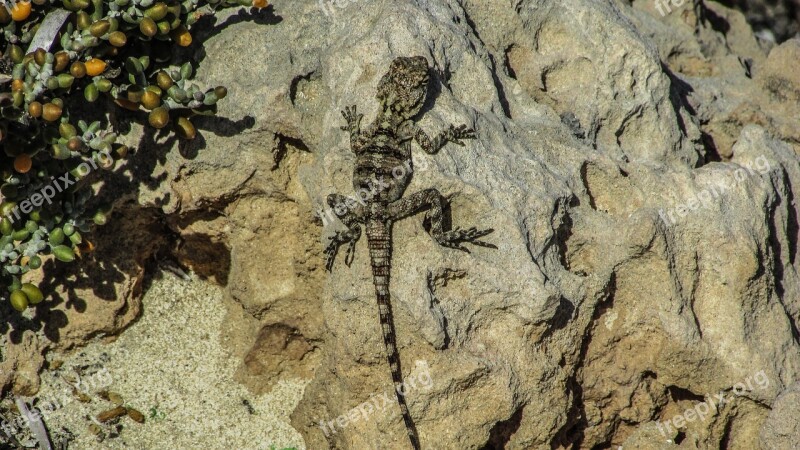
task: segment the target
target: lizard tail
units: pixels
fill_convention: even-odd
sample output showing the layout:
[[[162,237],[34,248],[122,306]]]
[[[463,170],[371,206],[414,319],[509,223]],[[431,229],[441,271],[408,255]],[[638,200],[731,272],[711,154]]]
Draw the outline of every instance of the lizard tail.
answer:
[[[386,223],[376,221],[367,224],[367,237],[379,311],[381,327],[389,365],[397,399],[412,447],[416,450],[421,450],[415,425],[409,412],[401,386],[403,382],[399,356],[396,344],[396,336],[390,300],[389,289],[390,261],[391,256],[389,227]]]

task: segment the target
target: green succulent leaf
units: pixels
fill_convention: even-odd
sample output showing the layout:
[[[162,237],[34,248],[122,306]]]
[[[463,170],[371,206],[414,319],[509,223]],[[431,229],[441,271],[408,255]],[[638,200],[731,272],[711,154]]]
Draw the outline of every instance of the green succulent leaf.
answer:
[[[94,192],[102,186],[102,177],[119,166],[116,162],[136,154],[118,142],[130,128],[123,116],[177,135],[181,139],[193,139],[197,131],[189,120],[195,115],[214,116],[227,91],[224,87],[201,86],[193,81],[194,66],[188,55],[174,52],[175,45],[191,45],[191,25],[204,15],[215,14],[227,7],[253,6],[252,0],[64,0],[37,2],[28,18],[10,20],[0,14],[0,153],[0,158],[5,158],[0,183],[0,278],[12,295],[6,297],[20,312],[48,297],[36,285],[24,282],[28,271],[39,270],[50,255],[60,262],[74,262],[78,248],[89,249],[93,227],[104,225],[110,220],[111,207],[100,206]],[[151,112],[135,117],[119,108]]]

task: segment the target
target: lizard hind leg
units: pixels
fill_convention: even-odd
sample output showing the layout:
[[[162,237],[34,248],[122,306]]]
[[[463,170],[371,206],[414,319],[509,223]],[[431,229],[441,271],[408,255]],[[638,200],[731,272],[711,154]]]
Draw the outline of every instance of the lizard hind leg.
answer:
[[[349,243],[345,257],[345,264],[349,267],[353,260],[355,247],[356,244],[361,235],[361,227],[358,223],[362,221],[364,214],[363,206],[356,204],[350,208],[351,202],[345,197],[338,194],[330,194],[327,199],[327,203],[334,213],[347,228],[347,230],[341,231],[336,231],[329,242],[324,252],[326,257],[326,270],[330,272],[332,269],[336,254],[340,246]]]
[[[430,221],[430,235],[442,246],[469,252],[462,244],[467,243],[483,247],[496,248],[493,244],[478,240],[494,231],[493,229],[479,230],[475,227],[465,230],[458,228],[445,232],[443,222],[445,217],[444,208],[447,202],[445,198],[436,189],[430,188],[416,193],[389,204],[389,217],[393,220],[399,220],[427,209],[426,216]]]

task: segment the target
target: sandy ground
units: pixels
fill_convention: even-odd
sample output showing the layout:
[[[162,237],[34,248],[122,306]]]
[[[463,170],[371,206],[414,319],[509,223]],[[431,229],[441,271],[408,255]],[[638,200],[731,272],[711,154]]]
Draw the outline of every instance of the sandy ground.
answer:
[[[183,281],[169,274],[164,274],[154,280],[144,297],[144,314],[113,343],[94,343],[67,357],[59,369],[44,373],[36,406],[47,408],[52,403],[58,407],[45,415],[45,421],[55,444],[62,435],[74,434],[69,449],[262,449],[305,448],[302,438],[289,424],[288,416],[300,401],[306,383],[301,380],[283,380],[269,394],[255,396],[232,379],[238,362],[220,343],[221,327],[225,312],[221,288],[199,280]],[[104,390],[122,397],[123,406],[135,408],[145,416],[145,424],[136,423],[129,417],[123,417],[115,424],[99,424],[92,420],[100,413],[115,407],[113,402],[102,398]],[[71,387],[80,382],[79,391]]]

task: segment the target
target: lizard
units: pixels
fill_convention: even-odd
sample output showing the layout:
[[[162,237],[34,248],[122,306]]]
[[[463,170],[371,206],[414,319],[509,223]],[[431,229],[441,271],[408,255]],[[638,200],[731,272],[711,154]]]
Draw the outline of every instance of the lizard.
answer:
[[[340,128],[349,133],[350,146],[356,157],[353,179],[353,186],[362,201],[355,202],[339,194],[330,194],[327,198],[328,205],[347,229],[335,232],[325,250],[326,270],[330,272],[340,245],[348,245],[344,263],[349,267],[353,260],[355,246],[362,233],[361,224],[365,228],[384,344],[398,403],[412,447],[416,450],[420,449],[419,437],[405,401],[405,394],[401,392],[402,376],[389,292],[390,265],[392,248],[391,233],[392,223],[425,210],[430,224],[430,234],[439,245],[469,252],[462,244],[466,243],[493,248],[497,247],[479,240],[494,229],[479,230],[474,227],[464,230],[457,228],[445,232],[443,225],[444,209],[448,200],[437,190],[431,187],[403,198],[404,192],[411,180],[413,173],[411,142],[415,141],[427,154],[435,154],[448,143],[464,146],[463,140],[476,138],[475,131],[465,125],[451,125],[447,130],[432,138],[413,120],[418,116],[426,100],[430,86],[430,73],[427,61],[423,56],[397,57],[391,62],[389,70],[379,81],[376,97],[380,105],[376,118],[362,130],[361,125],[363,114],[358,114],[356,105],[347,107],[341,112],[347,124]]]

